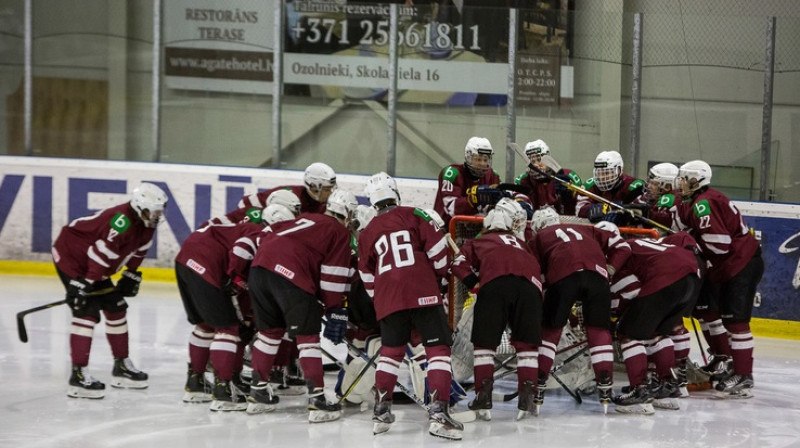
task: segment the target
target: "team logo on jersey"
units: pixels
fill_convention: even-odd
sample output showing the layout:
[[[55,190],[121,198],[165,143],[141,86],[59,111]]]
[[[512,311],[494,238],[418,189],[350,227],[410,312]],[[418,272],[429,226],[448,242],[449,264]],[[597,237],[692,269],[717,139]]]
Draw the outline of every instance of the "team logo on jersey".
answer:
[[[520,183],[521,185],[522,180],[526,178],[529,175],[526,173],[522,173],[514,179],[514,183],[519,185]]]
[[[445,168],[442,174],[442,179],[450,182],[454,182],[457,177],[458,177],[459,171],[455,168],[451,166],[447,166],[449,167]]]
[[[118,233],[122,233],[130,227],[130,222],[129,218],[125,215],[121,213],[118,213],[113,216],[110,224],[112,228]]]
[[[418,305],[422,306],[429,305],[434,305],[438,303],[439,297],[437,296],[425,296],[427,297],[422,297],[418,298]]]
[[[279,264],[278,263],[275,267],[275,272],[284,276],[290,280],[294,278],[295,274],[294,272],[287,268]]]
[[[201,275],[202,275],[206,272],[206,268],[199,263],[192,259],[189,259],[186,264],[189,268]]]
[[[662,195],[657,202],[657,206],[659,207],[666,208],[671,208],[675,203],[675,197],[672,193],[669,193]]]
[[[256,223],[260,223],[262,220],[262,210],[258,208],[251,208],[247,210],[245,214],[247,218],[250,222]]]
[[[711,214],[711,208],[707,200],[703,199],[694,204],[693,209],[696,216],[699,217],[706,216]]]
[[[421,217],[426,221],[431,221],[431,216],[423,210],[418,208],[414,208],[414,214]]]
[[[595,179],[593,178],[588,178],[584,184],[584,189],[590,189],[595,183]]]
[[[636,179],[629,186],[629,191],[633,191],[637,189],[645,187],[644,186],[644,182],[641,180]]]
[[[568,176],[574,185],[580,186],[582,182],[582,180],[578,174],[573,171],[572,171],[568,174]]]

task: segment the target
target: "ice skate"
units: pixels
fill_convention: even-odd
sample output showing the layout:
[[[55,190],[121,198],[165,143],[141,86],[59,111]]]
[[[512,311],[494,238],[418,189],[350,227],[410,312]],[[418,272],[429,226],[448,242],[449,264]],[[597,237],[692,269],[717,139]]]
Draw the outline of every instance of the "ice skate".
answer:
[[[677,367],[673,368],[673,374],[676,380],[680,395],[679,398],[684,398],[689,396],[688,387],[688,362],[689,362],[687,358],[677,359]]]
[[[482,388],[480,392],[476,394],[475,399],[468,404],[468,408],[473,411],[475,411],[476,417],[481,420],[488,421],[492,420],[491,419],[493,380],[488,378],[482,380]]]
[[[206,382],[204,372],[197,373],[193,372],[190,365],[188,370],[184,396],[182,400],[186,403],[206,403],[212,401],[212,386]]]
[[[654,408],[669,410],[680,410],[680,405],[678,399],[681,395],[679,383],[673,379],[667,379],[665,380],[654,380],[651,384],[650,389],[650,393],[653,398],[652,404]]]
[[[326,400],[323,388],[309,388],[309,394],[308,405],[309,415],[308,419],[310,423],[319,423],[337,420],[342,416],[341,403],[331,403]]]
[[[722,355],[712,355],[707,365],[700,368],[700,370],[708,374],[712,382],[719,382],[724,381],[733,375],[733,361],[730,356]]]
[[[612,392],[613,380],[609,372],[602,372],[597,382],[597,386],[599,402],[603,405],[604,414],[607,414],[609,405],[612,401]]]
[[[395,416],[391,412],[392,400],[386,399],[388,392],[383,390],[373,389],[375,397],[375,403],[372,421],[373,421],[373,434],[375,435],[387,432],[390,428],[391,424],[395,421]]]
[[[650,391],[650,384],[644,383],[632,388],[631,387],[623,388],[622,394],[613,398],[616,412],[629,414],[652,415],[655,413],[652,402],[652,397]]]
[[[212,411],[242,411],[247,409],[248,405],[246,398],[232,383],[232,381],[228,381],[217,378],[215,378],[211,404],[209,409]]]
[[[265,381],[258,381],[258,375],[254,372],[253,376],[256,382],[251,385],[249,394],[246,401],[248,402],[246,412],[251,415],[255,414],[271,412],[275,410],[276,405],[279,401],[279,397],[274,394],[271,384]]]
[[[546,387],[547,379],[540,376],[538,379],[537,385],[534,396],[534,402],[537,408],[536,413],[538,416],[540,409],[543,404]]]
[[[69,397],[76,398],[102,399],[104,396],[105,385],[101,382],[93,378],[89,373],[86,367],[73,365],[69,382],[69,386],[67,394]]]
[[[462,440],[463,424],[453,419],[449,413],[449,405],[447,401],[434,401],[435,394],[431,394],[431,405],[429,409],[429,434],[438,437],[454,440]]]
[[[731,376],[727,379],[718,383],[715,388],[716,398],[725,399],[743,399],[752,398],[753,396],[752,390],[754,386],[754,383],[752,375],[740,375],[736,374]]]
[[[148,387],[148,375],[145,373],[137,369],[129,358],[115,358],[112,373],[112,379],[110,383],[111,386],[117,388],[143,389]]]
[[[529,380],[524,382],[519,392],[518,401],[518,412],[516,420],[521,420],[530,415],[538,416],[539,412],[539,406],[537,403],[537,391],[533,381]]]
[[[285,368],[274,368],[270,374],[269,383],[271,383],[273,390],[277,395],[288,396],[303,395],[306,391],[306,382],[301,378],[290,376],[287,373]]]

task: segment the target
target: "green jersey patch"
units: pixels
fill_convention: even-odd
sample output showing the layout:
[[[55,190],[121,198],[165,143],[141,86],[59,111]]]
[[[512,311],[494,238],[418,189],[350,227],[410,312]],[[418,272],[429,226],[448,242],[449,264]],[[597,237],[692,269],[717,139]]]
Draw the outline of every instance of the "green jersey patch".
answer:
[[[250,222],[256,223],[260,223],[262,220],[262,210],[258,208],[249,208],[245,213]]]
[[[514,183],[520,185],[524,179],[528,177],[528,173],[522,173],[514,179]]]
[[[129,228],[131,224],[130,219],[125,215],[121,213],[117,213],[117,214],[113,216],[110,224],[112,228],[116,231],[121,234]]]
[[[632,182],[629,186],[629,191],[633,191],[637,189],[645,187],[644,186],[644,182],[641,180],[637,179]]]
[[[431,221],[431,216],[427,214],[424,210],[417,208],[414,209],[414,214],[421,217],[426,221]]]
[[[579,186],[582,184],[582,180],[579,175],[575,172],[571,171],[568,175],[571,181],[574,185]]]
[[[674,206],[675,204],[675,197],[672,193],[668,193],[663,195],[658,199],[657,203],[657,207],[666,208],[670,208]]]
[[[447,166],[442,173],[442,179],[454,183],[459,174],[459,171],[455,168],[451,166]]]
[[[693,209],[696,217],[700,217],[704,216],[711,215],[711,209],[710,205],[706,199],[704,199],[699,201],[693,205]]]
[[[585,181],[583,188],[588,190],[589,189],[593,186],[594,186],[595,182],[594,178],[590,178]]]

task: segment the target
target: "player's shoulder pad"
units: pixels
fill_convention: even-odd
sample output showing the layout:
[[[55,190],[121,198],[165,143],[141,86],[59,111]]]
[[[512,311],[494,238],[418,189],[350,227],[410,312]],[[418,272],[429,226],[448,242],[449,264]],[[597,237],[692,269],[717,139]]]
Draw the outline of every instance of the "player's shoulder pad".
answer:
[[[634,179],[629,185],[629,191],[633,191],[637,189],[643,189],[645,185],[643,181],[639,179]]]
[[[110,224],[111,228],[120,234],[126,231],[130,226],[131,222],[129,217],[122,213],[116,213],[112,218]]]
[[[248,209],[245,213],[245,218],[248,222],[259,223],[261,222],[263,217],[262,214],[262,210],[256,207]]]
[[[419,216],[428,222],[432,220],[432,217],[428,214],[422,209],[418,208],[415,208],[413,212],[415,215]]]
[[[595,184],[595,180],[593,177],[588,179],[584,182],[583,187],[585,189],[590,189]]]
[[[664,208],[670,208],[675,205],[676,198],[675,198],[674,194],[670,193],[666,193],[660,197],[656,203],[657,207]]]
[[[703,199],[697,202],[692,206],[695,216],[700,217],[704,216],[711,215],[711,208],[709,203],[707,199]]]
[[[448,166],[443,169],[442,174],[442,180],[446,180],[453,183],[459,175],[459,171],[456,167],[452,166]]]
[[[573,184],[577,186],[580,186],[583,182],[580,176],[574,171],[571,171],[567,174]]]
[[[514,183],[519,185],[520,183],[521,185],[522,181],[528,177],[528,173],[526,172],[521,174],[514,179]]]

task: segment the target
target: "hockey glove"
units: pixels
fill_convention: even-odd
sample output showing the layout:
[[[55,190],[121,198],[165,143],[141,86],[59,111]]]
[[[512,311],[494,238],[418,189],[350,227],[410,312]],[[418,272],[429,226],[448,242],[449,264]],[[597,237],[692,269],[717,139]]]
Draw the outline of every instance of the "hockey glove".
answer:
[[[606,204],[602,203],[597,203],[589,206],[587,213],[587,217],[591,223],[596,223],[603,220],[606,215],[610,211],[610,207]]]
[[[562,201],[566,201],[572,198],[574,193],[570,190],[567,186],[561,182],[555,180],[554,188],[556,193]],[[564,181],[568,183],[572,183],[572,179],[566,174],[561,173],[554,176],[558,179]]]
[[[74,313],[79,314],[83,313],[88,308],[88,294],[92,291],[93,287],[89,282],[84,279],[71,279],[66,288],[66,298],[68,306],[72,309]]]
[[[525,200],[519,199],[515,199],[516,202],[525,210],[526,214],[526,218],[527,220],[531,220],[533,215],[533,208],[531,204]]]
[[[334,344],[340,344],[344,339],[347,328],[348,316],[348,312],[346,308],[338,307],[332,307],[327,309],[326,314],[326,321],[323,336]]]
[[[137,295],[139,291],[139,287],[142,280],[141,271],[133,271],[127,270],[122,273],[121,279],[117,283],[115,289],[119,293],[124,297],[133,297]]]
[[[488,206],[495,205],[502,197],[510,197],[510,194],[502,190],[484,185],[478,185],[467,188],[467,200],[473,207]]]
[[[241,277],[235,274],[233,278],[229,278],[227,282],[223,288],[223,292],[228,296],[237,296],[243,292],[247,291],[247,282]]]

